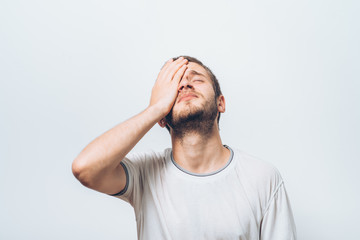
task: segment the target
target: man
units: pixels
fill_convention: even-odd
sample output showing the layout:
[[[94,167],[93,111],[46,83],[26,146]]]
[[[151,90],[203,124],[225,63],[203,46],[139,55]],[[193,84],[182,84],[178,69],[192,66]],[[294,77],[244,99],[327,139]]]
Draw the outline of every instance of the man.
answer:
[[[296,239],[295,225],[283,181],[276,168],[269,164],[243,152],[222,144],[218,124],[220,113],[225,113],[225,99],[221,92],[216,76],[197,59],[185,56],[168,60],[161,70],[153,87],[149,106],[142,112],[101,135],[88,145],[73,162],[73,173],[83,185],[98,191],[118,197],[128,202],[134,207],[137,224],[138,239],[236,239],[287,240]],[[162,127],[167,127],[171,135],[172,148],[160,153],[128,154],[137,143],[157,122]]]

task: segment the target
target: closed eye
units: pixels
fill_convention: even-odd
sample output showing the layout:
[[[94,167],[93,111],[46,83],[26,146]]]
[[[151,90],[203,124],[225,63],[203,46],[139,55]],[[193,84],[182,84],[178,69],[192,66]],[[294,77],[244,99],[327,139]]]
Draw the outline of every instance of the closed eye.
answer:
[[[193,82],[205,82],[201,79],[194,79]]]

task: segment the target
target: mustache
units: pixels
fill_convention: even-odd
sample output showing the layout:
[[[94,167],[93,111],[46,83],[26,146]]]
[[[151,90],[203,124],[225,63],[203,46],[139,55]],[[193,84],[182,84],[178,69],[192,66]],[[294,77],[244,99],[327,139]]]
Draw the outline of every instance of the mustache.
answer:
[[[184,92],[179,92],[177,98],[177,102],[181,100],[183,97],[192,96],[198,97],[202,97],[202,94],[199,93],[195,91],[188,91]]]

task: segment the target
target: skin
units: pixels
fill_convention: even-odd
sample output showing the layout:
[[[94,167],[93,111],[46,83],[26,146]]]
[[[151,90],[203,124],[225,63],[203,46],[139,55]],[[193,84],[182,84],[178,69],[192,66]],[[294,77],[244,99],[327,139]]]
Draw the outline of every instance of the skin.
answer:
[[[153,87],[149,106],[142,112],[107,131],[88,144],[73,161],[72,170],[76,178],[84,185],[92,189],[108,194],[116,194],[126,186],[126,177],[125,172],[120,162],[146,133],[157,123],[163,128],[167,123],[164,117],[172,111],[173,116],[179,116],[183,114],[187,114],[197,108],[203,108],[214,96],[214,92],[210,78],[204,68],[197,64],[189,62],[181,57],[175,61],[171,59],[163,66]],[[182,167],[190,172],[201,173],[207,173],[215,171],[225,165],[230,155],[229,150],[223,146],[220,137],[216,118],[212,127],[207,135],[194,131],[187,132],[181,136],[174,134],[173,129],[170,130],[174,160]],[[218,112],[225,113],[225,100],[223,96],[219,96],[216,100],[216,105]],[[194,75],[194,70],[204,76]]]
[[[220,136],[216,119],[217,119],[217,116],[210,131],[206,135],[202,132],[191,131],[182,136],[178,136],[171,131],[172,147],[174,160],[183,168],[191,172],[203,174],[215,171],[225,165],[230,157],[230,153],[228,149],[223,147]],[[173,115],[177,115],[186,114],[195,108],[205,108],[208,103],[214,101],[215,94],[210,77],[204,68],[197,64],[190,62],[179,85],[179,94],[173,107]],[[224,113],[225,109],[225,101],[224,96],[220,96],[216,102],[218,112]],[[203,75],[194,75],[193,71],[194,71]]]

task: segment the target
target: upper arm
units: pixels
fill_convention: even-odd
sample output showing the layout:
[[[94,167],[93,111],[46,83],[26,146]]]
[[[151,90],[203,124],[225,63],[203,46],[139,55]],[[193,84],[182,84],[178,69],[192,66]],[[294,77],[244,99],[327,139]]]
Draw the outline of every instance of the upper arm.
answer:
[[[128,177],[128,173],[124,164],[121,162],[114,170],[113,172],[109,174],[104,176],[103,182],[101,188],[102,189],[98,191],[111,195],[117,195],[123,192],[124,192],[125,189],[127,185]]]
[[[86,164],[85,160],[81,159],[77,159],[73,162],[72,169],[73,173],[76,178],[85,186],[92,189],[103,193],[110,194],[114,194],[118,193],[125,188],[127,181],[126,172],[121,162],[114,168],[107,168],[103,169],[99,172],[94,173],[94,172],[90,166]]]

